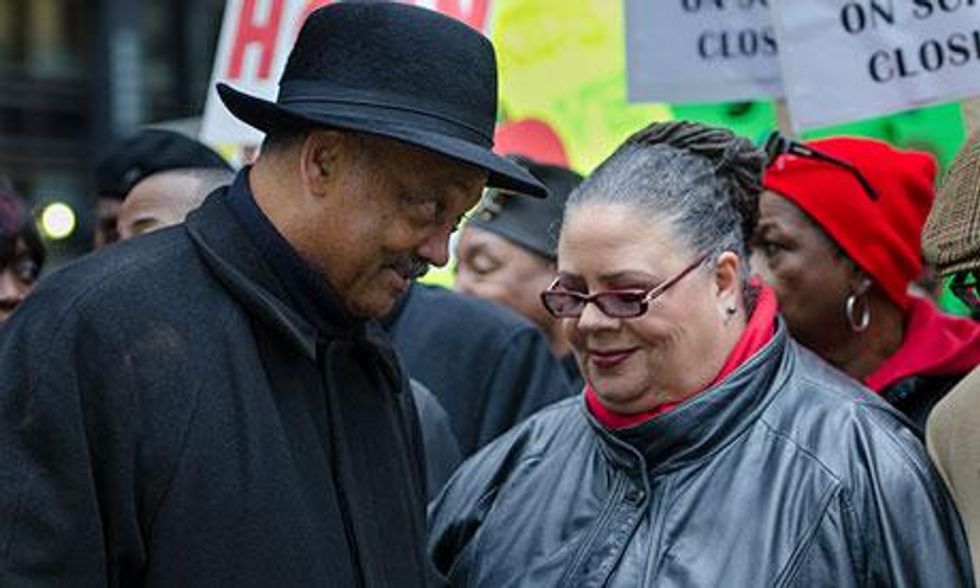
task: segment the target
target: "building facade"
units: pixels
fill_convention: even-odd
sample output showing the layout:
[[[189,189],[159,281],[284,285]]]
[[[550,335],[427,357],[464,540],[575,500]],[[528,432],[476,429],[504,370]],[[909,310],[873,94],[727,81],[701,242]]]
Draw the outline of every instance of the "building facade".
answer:
[[[39,213],[50,202],[65,202],[76,212],[77,228],[67,239],[49,242],[54,264],[84,252],[91,240],[91,207],[94,200],[92,173],[97,157],[111,142],[145,124],[199,118],[203,108],[225,0],[0,0],[0,175],[8,176]]]

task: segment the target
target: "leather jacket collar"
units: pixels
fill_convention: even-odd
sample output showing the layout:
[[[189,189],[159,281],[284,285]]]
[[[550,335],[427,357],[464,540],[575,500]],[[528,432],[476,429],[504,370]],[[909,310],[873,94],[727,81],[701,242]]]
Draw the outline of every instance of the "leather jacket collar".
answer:
[[[788,343],[788,335],[781,317],[774,336],[766,346],[721,382],[697,395],[675,409],[634,427],[612,431],[602,426],[587,409],[583,400],[581,406],[590,425],[600,440],[600,448],[604,456],[620,468],[633,469],[644,463],[650,475],[662,474],[707,458],[733,441],[757,419],[769,402],[783,386],[774,379],[785,378],[789,370],[781,369],[790,356],[785,353]]]

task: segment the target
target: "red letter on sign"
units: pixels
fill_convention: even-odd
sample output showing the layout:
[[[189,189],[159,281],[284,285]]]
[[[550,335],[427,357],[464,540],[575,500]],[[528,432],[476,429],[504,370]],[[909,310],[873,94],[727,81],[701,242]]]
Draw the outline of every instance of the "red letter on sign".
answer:
[[[232,79],[241,78],[246,48],[253,44],[259,45],[261,49],[261,57],[258,78],[265,79],[269,77],[274,58],[280,23],[283,11],[283,0],[267,0],[270,8],[266,22],[262,24],[256,22],[256,7],[259,0],[243,0],[238,18],[238,29],[236,34],[230,63],[227,78]]]
[[[490,0],[437,0],[436,7],[438,11],[462,21],[478,31],[483,31],[486,24]],[[467,5],[468,10],[463,10],[463,5]]]

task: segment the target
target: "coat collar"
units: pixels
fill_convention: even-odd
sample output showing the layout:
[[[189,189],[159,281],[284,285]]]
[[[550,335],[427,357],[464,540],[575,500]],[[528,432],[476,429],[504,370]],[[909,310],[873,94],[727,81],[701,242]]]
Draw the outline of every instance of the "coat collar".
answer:
[[[328,334],[338,329],[343,330],[359,327],[366,319],[359,319],[350,314],[340,298],[327,279],[312,267],[280,232],[257,204],[249,184],[250,166],[241,170],[228,189],[225,201],[247,236],[266,261],[285,292],[290,305],[322,332]]]
[[[289,302],[289,297],[266,258],[248,236],[226,201],[228,189],[224,188],[210,195],[203,205],[188,216],[185,229],[205,263],[230,294],[261,321],[283,336],[310,358],[316,358],[318,330],[309,319],[303,316]],[[337,324],[331,331],[321,335],[331,338],[349,336],[350,326]]]
[[[781,387],[788,371],[783,368],[785,363],[791,360],[788,337],[783,321],[779,318],[775,335],[763,349],[720,382],[669,412],[637,426],[613,431],[601,425],[588,410],[583,399],[581,406],[587,420],[600,439],[600,447],[606,457],[621,467],[638,468],[642,460],[652,475],[664,473],[707,458],[734,440],[748,427],[754,423]]]

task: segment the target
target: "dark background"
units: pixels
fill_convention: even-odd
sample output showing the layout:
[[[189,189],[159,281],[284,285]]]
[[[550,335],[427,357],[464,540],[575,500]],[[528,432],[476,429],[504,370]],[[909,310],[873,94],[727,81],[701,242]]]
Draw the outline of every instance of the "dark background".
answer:
[[[53,265],[86,251],[91,240],[92,168],[99,153],[113,140],[147,123],[166,121],[176,128],[194,128],[203,109],[225,0],[0,0],[0,175],[7,175],[38,212],[49,202],[65,201],[78,215],[78,229],[66,240],[49,242]]]

